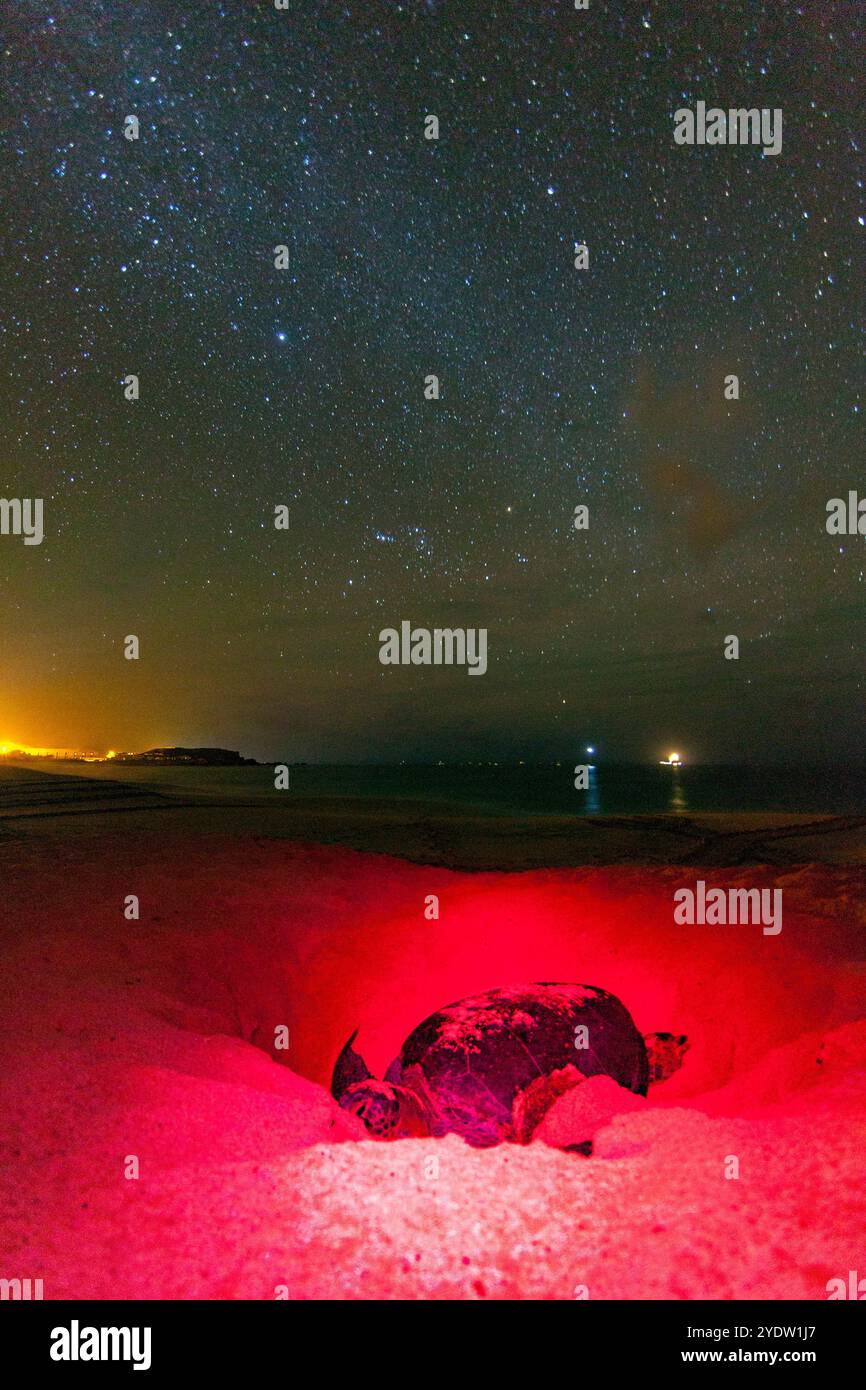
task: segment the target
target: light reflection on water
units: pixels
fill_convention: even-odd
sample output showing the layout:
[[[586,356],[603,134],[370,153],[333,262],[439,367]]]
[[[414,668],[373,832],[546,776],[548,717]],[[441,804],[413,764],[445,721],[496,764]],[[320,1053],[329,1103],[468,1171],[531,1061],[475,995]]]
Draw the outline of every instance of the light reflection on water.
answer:
[[[685,812],[688,808],[688,801],[685,793],[685,789],[678,772],[673,772],[669,806],[671,812],[678,813]]]
[[[583,815],[598,815],[601,811],[601,799],[596,767],[590,764],[589,775],[589,785],[583,794],[584,798]]]

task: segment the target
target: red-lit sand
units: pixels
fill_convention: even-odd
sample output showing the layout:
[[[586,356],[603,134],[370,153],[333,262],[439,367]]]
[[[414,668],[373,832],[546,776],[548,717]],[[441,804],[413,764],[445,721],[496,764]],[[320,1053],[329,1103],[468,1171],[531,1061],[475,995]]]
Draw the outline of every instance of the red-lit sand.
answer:
[[[46,1298],[272,1298],[285,1285],[290,1297],[572,1297],[583,1285],[591,1298],[826,1298],[827,1280],[866,1267],[866,1034],[863,961],[863,869],[707,870],[711,883],[784,888],[783,934],[765,938],[758,927],[677,927],[672,920],[672,892],[703,872],[678,868],[543,870],[516,875],[454,873],[347,850],[205,836],[172,839],[164,823],[158,832],[51,840],[2,843],[3,1190],[0,1202],[0,1277],[43,1278]],[[562,1100],[533,1145],[474,1152],[456,1139],[370,1142],[321,1088],[346,1034],[360,1024],[359,1047],[379,1075],[410,1028],[444,1002],[494,985],[538,979],[583,981],[615,991],[643,1029],[686,1031],[693,1043],[685,1069],[643,1103],[600,1080]],[[291,1071],[265,1054],[281,1024],[289,1026]],[[548,1146],[591,1137],[596,1147],[591,1160]],[[122,902],[129,892],[141,897],[141,921],[124,920]],[[423,917],[427,894],[440,895],[440,920]],[[138,1157],[139,1179],[123,1176],[131,1155]],[[739,1163],[739,1179],[725,1179],[732,1155]]]

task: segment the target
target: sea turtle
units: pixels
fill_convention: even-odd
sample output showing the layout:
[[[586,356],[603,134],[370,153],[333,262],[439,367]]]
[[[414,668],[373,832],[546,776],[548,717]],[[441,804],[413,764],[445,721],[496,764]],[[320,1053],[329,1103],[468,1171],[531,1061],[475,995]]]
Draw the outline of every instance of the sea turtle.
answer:
[[[631,1091],[644,1096],[650,1083],[663,1080],[680,1066],[689,1043],[685,1037],[663,1032],[642,1037],[624,1005],[613,994],[596,987],[570,983],[538,983],[483,992],[460,1000],[433,1013],[411,1033],[379,1082],[353,1048],[357,1028],[336,1060],[330,1089],[342,1108],[360,1116],[372,1137],[383,1139],[456,1133],[475,1147],[489,1147],[505,1140],[526,1144],[553,1100],[588,1077],[604,1074]]]

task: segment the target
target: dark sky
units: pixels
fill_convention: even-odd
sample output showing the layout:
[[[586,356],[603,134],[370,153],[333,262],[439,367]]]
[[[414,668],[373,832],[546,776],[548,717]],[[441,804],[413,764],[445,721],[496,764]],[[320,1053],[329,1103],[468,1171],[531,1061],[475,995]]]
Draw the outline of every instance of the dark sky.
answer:
[[[567,756],[591,739],[611,758],[656,757],[673,745],[693,760],[863,760],[864,538],[826,534],[826,500],[866,486],[863,458],[863,8],[855,4],[599,4],[434,0],[215,4],[6,0],[2,39],[0,401],[0,496],[45,498],[44,544],[0,535],[0,737],[28,744],[128,748],[170,743],[223,744],[266,759],[360,760]],[[488,629],[489,671],[381,667],[378,631],[401,623]],[[673,111],[696,104],[783,108],[783,148],[675,146]],[[573,269],[574,241],[590,245],[590,269]],[[741,400],[723,400],[725,374],[740,375]],[[125,374],[140,375],[141,400],[124,400]],[[127,633],[140,636],[141,660],[122,659]],[[290,271],[273,269],[275,244],[290,246]],[[423,399],[426,374],[441,377],[441,400]],[[589,531],[572,529],[574,506],[590,506]],[[723,659],[725,635],[739,635],[740,661]],[[288,533],[272,526],[277,503],[290,505]],[[440,118],[439,142],[423,139],[425,114]],[[140,140],[122,138],[126,115],[139,116]]]

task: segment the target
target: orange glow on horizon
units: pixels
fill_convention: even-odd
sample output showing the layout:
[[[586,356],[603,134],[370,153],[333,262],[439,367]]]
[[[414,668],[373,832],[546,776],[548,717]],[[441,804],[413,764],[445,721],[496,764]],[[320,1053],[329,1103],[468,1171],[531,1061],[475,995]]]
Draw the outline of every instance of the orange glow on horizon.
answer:
[[[0,741],[0,756],[13,756],[17,754],[22,754],[32,757],[55,758],[65,755],[80,756],[101,756],[90,753],[84,754],[78,750],[67,747],[39,747],[27,745],[11,738],[7,738]],[[113,752],[106,756],[113,757]]]

